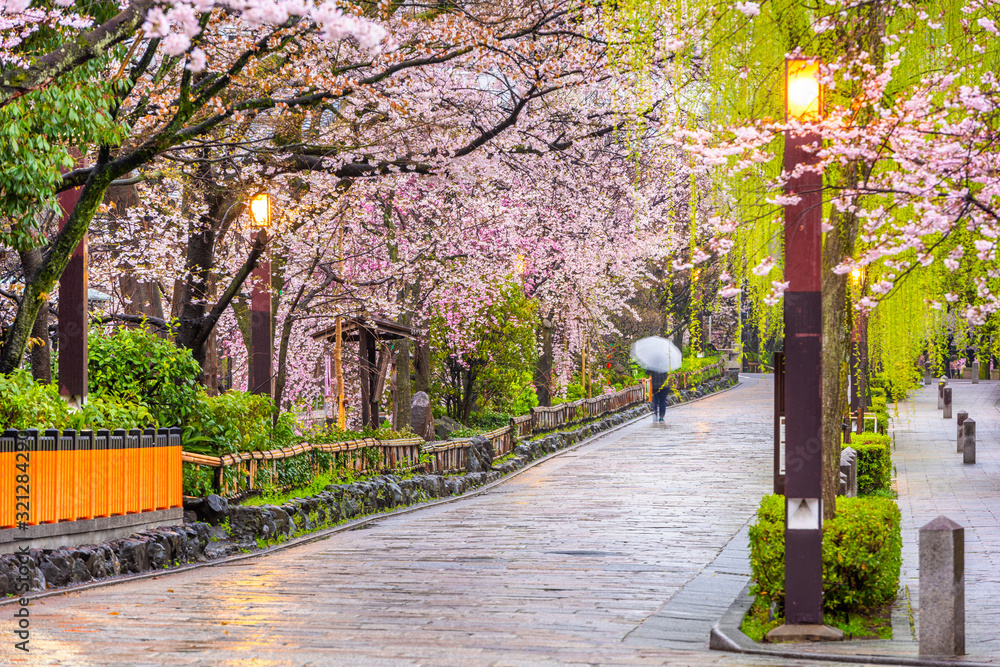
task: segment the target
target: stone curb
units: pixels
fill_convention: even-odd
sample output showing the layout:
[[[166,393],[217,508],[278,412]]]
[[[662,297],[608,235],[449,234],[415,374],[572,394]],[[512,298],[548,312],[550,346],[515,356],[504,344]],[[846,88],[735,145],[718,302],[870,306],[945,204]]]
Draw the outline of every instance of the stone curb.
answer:
[[[331,535],[375,523],[384,519],[454,502],[481,495],[546,461],[589,444],[598,439],[647,419],[650,412],[646,413],[588,437],[578,442],[535,459],[493,481],[459,495],[433,501],[405,506],[352,520],[342,524],[320,530],[270,546],[262,550],[234,555],[206,561],[182,564],[165,570],[154,570],[109,578],[78,585],[24,594],[19,597],[33,601],[53,596],[79,592],[135,581],[158,578],[202,568],[229,564],[264,556],[286,549],[325,539]],[[734,389],[742,384],[737,373],[737,383],[706,395],[666,406],[670,409],[700,401]],[[19,595],[0,600],[0,607],[18,604]]]
[[[710,632],[709,643],[710,650],[786,659],[809,660],[843,663],[860,663],[889,665],[940,667],[997,667],[997,663],[990,663],[951,658],[927,658],[885,655],[864,653],[862,640],[850,648],[859,648],[855,653],[827,653],[797,650],[794,644],[764,644],[755,642],[740,630],[743,617],[752,605],[753,599],[750,594],[750,588],[747,584]],[[840,646],[848,646],[853,642],[843,642]]]

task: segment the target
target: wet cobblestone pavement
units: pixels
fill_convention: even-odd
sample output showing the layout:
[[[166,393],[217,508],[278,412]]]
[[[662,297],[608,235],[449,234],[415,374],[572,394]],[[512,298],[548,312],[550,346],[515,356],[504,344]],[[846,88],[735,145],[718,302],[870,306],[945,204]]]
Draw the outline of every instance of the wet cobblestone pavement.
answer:
[[[646,418],[539,464],[482,495],[381,520],[366,527],[265,556],[39,600],[31,606],[31,654],[14,653],[11,638],[0,647],[0,663],[70,665],[311,665],[774,664],[774,660],[707,651],[708,630],[746,582],[745,526],[771,482],[771,382],[748,378],[733,390],[669,410],[666,423],[656,425]],[[13,615],[14,607],[4,607],[0,616]]]

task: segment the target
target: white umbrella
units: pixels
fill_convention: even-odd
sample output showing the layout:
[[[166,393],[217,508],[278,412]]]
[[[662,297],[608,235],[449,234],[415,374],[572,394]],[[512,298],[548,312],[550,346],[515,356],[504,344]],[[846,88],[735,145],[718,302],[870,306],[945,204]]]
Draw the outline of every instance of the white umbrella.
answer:
[[[669,340],[656,336],[651,336],[632,343],[630,350],[632,359],[648,371],[659,372],[667,372],[682,367],[682,352]]]

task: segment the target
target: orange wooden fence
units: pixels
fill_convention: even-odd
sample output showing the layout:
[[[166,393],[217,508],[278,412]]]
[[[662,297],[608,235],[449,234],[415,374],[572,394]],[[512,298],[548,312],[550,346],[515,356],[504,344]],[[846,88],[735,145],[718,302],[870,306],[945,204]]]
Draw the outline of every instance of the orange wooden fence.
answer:
[[[106,431],[6,430],[0,438],[0,528],[13,528],[22,523],[29,526],[182,507],[181,429],[154,430]]]

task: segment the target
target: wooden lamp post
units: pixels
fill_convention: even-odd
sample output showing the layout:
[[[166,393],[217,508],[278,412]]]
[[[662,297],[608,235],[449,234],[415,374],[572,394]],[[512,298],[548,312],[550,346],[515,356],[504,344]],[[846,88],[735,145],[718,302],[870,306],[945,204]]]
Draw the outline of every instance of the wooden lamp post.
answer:
[[[270,281],[271,283],[270,264],[266,256],[262,256],[253,272],[253,284],[251,302],[251,358],[249,380],[249,389],[251,393],[272,395],[272,334]],[[260,192],[252,197],[249,204],[251,226],[257,230],[257,241],[262,245],[266,244],[272,219],[272,200],[266,192]]]
[[[842,638],[840,631],[823,626],[822,580],[822,414],[821,391],[822,374],[821,237],[823,173],[810,166],[818,162],[814,151],[821,143],[821,134],[812,130],[788,129],[785,134],[784,169],[789,176],[785,194],[799,198],[795,204],[786,204],[784,214],[785,254],[785,276],[788,286],[784,294],[785,442],[786,479],[785,576],[785,625],[772,631],[774,638]],[[789,121],[805,122],[819,120],[822,112],[822,88],[819,82],[819,61],[790,57],[785,64],[786,115]]]

